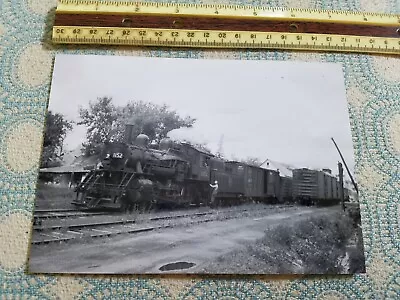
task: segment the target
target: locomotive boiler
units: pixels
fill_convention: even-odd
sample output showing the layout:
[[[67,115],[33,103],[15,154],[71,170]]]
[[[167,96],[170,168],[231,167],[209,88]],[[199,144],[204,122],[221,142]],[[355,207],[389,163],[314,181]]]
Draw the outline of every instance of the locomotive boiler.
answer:
[[[90,171],[85,178],[76,188],[76,197],[73,204],[87,208],[115,208],[123,211],[137,207],[147,209],[156,204],[160,206],[166,205],[171,206],[194,205],[206,204],[210,190],[209,183],[210,170],[207,162],[213,155],[186,143],[176,143],[166,137],[155,147],[149,144],[149,139],[145,134],[140,134],[135,138],[131,137],[131,128],[127,124],[125,142],[112,142],[104,144],[99,163],[96,168]]]

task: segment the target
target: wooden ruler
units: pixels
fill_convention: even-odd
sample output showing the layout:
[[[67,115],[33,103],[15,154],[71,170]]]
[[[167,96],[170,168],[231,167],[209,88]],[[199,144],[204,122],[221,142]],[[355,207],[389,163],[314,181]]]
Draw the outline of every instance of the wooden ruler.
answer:
[[[400,54],[400,15],[307,9],[297,9],[224,5],[208,5],[135,2],[122,1],[60,0],[57,7],[53,29],[53,42],[59,44],[86,44],[179,47],[216,48],[249,48],[352,52],[369,53]]]

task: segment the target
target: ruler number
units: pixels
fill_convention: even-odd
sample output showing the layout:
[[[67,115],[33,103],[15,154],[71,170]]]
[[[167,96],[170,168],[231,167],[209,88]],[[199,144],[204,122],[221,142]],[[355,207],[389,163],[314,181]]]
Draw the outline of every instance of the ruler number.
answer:
[[[171,32],[171,36],[174,37],[178,37],[179,36],[179,32]]]
[[[142,36],[146,36],[147,32],[145,31],[139,31],[139,35]]]
[[[266,34],[266,39],[272,39],[272,35],[268,34],[267,36]]]
[[[296,38],[298,41],[302,40],[302,36],[301,35],[297,35]]]
[[[235,33],[235,38],[239,39],[240,37],[241,39],[241,35],[237,33],[236,35]]]
[[[130,30],[123,30],[122,33],[123,37],[124,36],[130,35]]]
[[[64,29],[56,29],[56,33],[64,33]]]
[[[210,33],[206,32],[204,34],[205,39],[206,38],[210,37]]]
[[[311,37],[312,41],[318,40],[318,37],[317,36],[313,36]]]
[[[187,37],[191,37],[189,38],[194,37],[195,33],[193,32],[187,32]]]
[[[284,40],[288,39],[287,38],[287,35],[281,35],[281,39]]]
[[[97,29],[91,29],[90,28],[89,33],[94,35],[97,34]]]
[[[160,32],[155,32],[155,36],[160,37],[161,37],[163,33],[161,32],[163,31],[158,31]]]
[[[326,37],[326,41],[330,41],[328,42],[332,41],[332,37],[328,37],[330,36]]]
[[[107,30],[106,34],[109,35],[113,35],[114,34],[114,30]]]
[[[219,38],[226,38],[226,33],[220,33],[218,34]]]
[[[344,37],[342,37],[341,40],[341,42],[345,43],[346,42],[346,38]]]
[[[370,43],[372,44],[376,42],[375,41],[374,39],[370,39],[369,42]]]
[[[251,39],[255,39],[256,38],[256,34],[251,34],[250,37]]]
[[[79,29],[74,29],[73,32],[73,34],[80,34],[81,32],[81,30]]]

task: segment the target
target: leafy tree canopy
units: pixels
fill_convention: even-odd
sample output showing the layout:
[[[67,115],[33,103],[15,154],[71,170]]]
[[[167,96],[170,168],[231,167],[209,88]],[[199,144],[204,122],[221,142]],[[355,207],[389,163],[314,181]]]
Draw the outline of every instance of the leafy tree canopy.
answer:
[[[84,124],[87,128],[86,141],[83,145],[85,154],[97,154],[101,152],[103,144],[107,142],[124,140],[125,126],[127,123],[133,125],[133,129],[132,136],[136,136],[141,133],[146,134],[149,138],[151,143],[154,142],[158,143],[162,138],[166,137],[168,132],[174,129],[185,127],[191,127],[196,120],[190,117],[183,118],[178,115],[176,111],[172,110],[166,105],[158,105],[146,102],[138,101],[133,101],[122,107],[114,105],[111,97],[103,97],[89,103],[89,109],[80,108],[79,112],[81,120],[78,124]]]
[[[58,166],[61,164],[63,153],[63,143],[67,133],[70,130],[72,130],[72,122],[65,119],[63,115],[49,111],[48,111],[46,116],[45,127],[42,156],[41,165],[42,168],[47,167],[53,167]]]
[[[255,157],[247,157],[246,159],[242,159],[241,162],[244,163],[248,164],[248,165],[260,167],[263,162],[259,159]]]

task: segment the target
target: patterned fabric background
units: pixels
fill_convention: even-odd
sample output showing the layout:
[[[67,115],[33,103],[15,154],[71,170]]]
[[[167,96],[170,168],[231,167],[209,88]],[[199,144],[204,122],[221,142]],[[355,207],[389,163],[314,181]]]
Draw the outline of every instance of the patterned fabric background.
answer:
[[[227,298],[322,299],[400,299],[400,134],[400,57],[330,54],[313,54],[265,51],[178,51],[174,50],[109,48],[97,49],[52,46],[50,42],[53,9],[56,5],[55,0],[0,0],[0,246],[0,294],[2,299],[27,298],[50,299],[95,298],[189,299]],[[226,58],[235,59],[290,60],[340,62],[344,68],[352,130],[356,154],[357,176],[361,189],[362,217],[367,265],[367,274],[347,277],[225,277],[220,278],[171,276],[167,277],[143,277],[135,276],[113,277],[91,276],[33,276],[25,274],[38,163],[40,154],[44,116],[47,103],[54,55],[60,52],[123,55],[177,57],[188,57],[202,59]],[[400,13],[400,0],[285,0],[255,1],[237,0],[229,3],[271,6],[282,6]],[[210,0],[201,3],[215,3]]]

